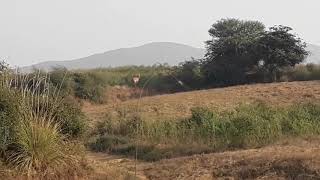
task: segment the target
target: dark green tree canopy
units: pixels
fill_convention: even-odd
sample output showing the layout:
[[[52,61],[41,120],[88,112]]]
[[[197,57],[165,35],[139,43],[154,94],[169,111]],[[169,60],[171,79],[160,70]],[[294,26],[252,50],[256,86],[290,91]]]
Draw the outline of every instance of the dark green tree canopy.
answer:
[[[247,52],[252,44],[254,40],[255,42],[259,36],[264,32],[265,26],[261,23],[257,21],[243,21],[236,19],[223,19],[212,25],[211,29],[209,31],[209,35],[213,38],[206,42],[207,48],[207,52],[206,57],[210,59],[211,58],[215,58],[218,56],[230,55],[232,56],[236,55],[240,55]]]
[[[300,38],[290,32],[292,28],[284,26],[275,26],[271,27],[269,31],[265,32],[263,36],[259,39],[256,50],[257,56],[259,61],[263,65],[262,68],[270,73],[274,73],[282,67],[293,66],[302,62],[307,57],[308,53],[305,49],[307,44],[303,42]]]
[[[190,59],[192,60],[188,60],[182,63],[180,63],[176,71],[176,75],[178,79],[185,83],[188,87],[192,87],[190,88],[195,89],[202,87],[203,85],[203,79],[201,71],[201,60],[197,60],[193,58]]]
[[[284,26],[275,26],[266,31],[265,27],[263,23],[256,21],[247,21],[235,19],[223,19],[213,24],[209,31],[209,35],[213,38],[205,42],[207,51],[204,62],[203,61],[202,71],[208,83],[215,84],[222,84],[226,85],[244,83],[248,81],[248,74],[252,74],[256,73],[263,72],[271,76],[279,69],[289,66],[293,66],[302,62],[308,54],[305,49],[306,45],[302,40],[295,35],[291,33],[292,28]]]

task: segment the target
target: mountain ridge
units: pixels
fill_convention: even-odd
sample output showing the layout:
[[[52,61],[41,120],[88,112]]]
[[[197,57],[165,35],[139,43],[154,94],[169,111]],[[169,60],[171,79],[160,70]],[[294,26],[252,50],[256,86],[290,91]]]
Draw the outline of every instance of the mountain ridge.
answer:
[[[47,61],[36,64],[29,66],[23,67],[21,71],[30,71],[35,68],[36,69],[49,70],[56,66],[62,66],[72,70],[77,69],[90,69],[102,67],[113,67],[129,65],[152,65],[156,63],[167,63],[171,65],[175,65],[188,59],[192,57],[197,58],[201,58],[204,56],[205,50],[200,48],[196,48],[188,45],[170,42],[151,42],[140,46],[125,48],[121,48],[108,51],[91,55],[81,58],[64,61]]]
[[[205,53],[205,49],[193,47],[188,45],[172,42],[152,42],[139,46],[124,48],[120,48],[90,55],[85,57],[64,61],[47,61],[36,64],[29,66],[23,67],[20,69],[24,72],[29,72],[35,69],[40,69],[50,71],[52,68],[61,66],[71,70],[80,69],[91,69],[105,67],[114,67],[130,65],[152,65],[158,63],[167,63],[170,65],[176,65],[182,62],[191,58],[200,58],[204,57]],[[310,53],[310,54],[305,63],[315,63],[320,64],[320,46],[312,44],[308,44],[307,49]]]

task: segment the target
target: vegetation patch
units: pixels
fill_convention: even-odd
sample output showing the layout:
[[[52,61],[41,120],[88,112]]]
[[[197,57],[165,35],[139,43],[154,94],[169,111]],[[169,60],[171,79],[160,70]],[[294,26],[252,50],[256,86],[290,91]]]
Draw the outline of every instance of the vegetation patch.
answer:
[[[0,130],[1,142],[0,140],[1,152],[0,157],[1,163],[5,168],[16,172],[22,177],[46,179],[71,177],[77,174],[81,174],[84,170],[81,164],[83,160],[82,155],[83,148],[75,140],[80,137],[84,130],[84,118],[79,107],[67,104],[67,100],[60,95],[58,87],[53,87],[48,81],[47,77],[39,74],[34,76],[30,75],[15,74],[9,71],[0,72]]]
[[[218,113],[205,108],[197,107],[192,109],[192,117],[175,121],[170,120],[156,121],[149,119],[132,120],[129,116],[124,120],[121,116],[112,118],[108,117],[105,121],[99,123],[95,131],[99,132],[88,145],[91,149],[101,151],[135,156],[137,147],[138,158],[150,161],[187,155],[237,149],[260,147],[277,141],[285,137],[292,136],[311,136],[320,134],[319,118],[320,104],[301,104],[283,108],[273,108],[261,103],[249,105],[241,105],[232,111],[222,112]],[[134,122],[136,126],[131,125]],[[126,131],[120,130],[125,128]],[[122,122],[121,126],[118,125]]]

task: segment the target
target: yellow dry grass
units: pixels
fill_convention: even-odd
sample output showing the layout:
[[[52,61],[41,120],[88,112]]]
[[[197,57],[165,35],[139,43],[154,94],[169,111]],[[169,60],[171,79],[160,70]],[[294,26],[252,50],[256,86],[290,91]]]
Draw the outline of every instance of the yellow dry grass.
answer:
[[[258,101],[266,102],[268,104],[278,106],[284,106],[302,102],[320,102],[320,81],[307,81],[305,82],[288,82],[264,84],[245,85],[230,87],[196,91],[146,97],[142,98],[141,100],[137,99],[120,102],[109,102],[108,104],[100,105],[96,105],[85,103],[83,110],[91,120],[96,120],[102,118],[107,114],[113,114],[118,112],[116,111],[125,111],[129,113],[135,112],[139,109],[140,115],[143,117],[147,117],[150,119],[174,119],[189,116],[191,107],[199,106],[208,107],[220,111],[232,108],[242,103],[250,103]],[[139,103],[139,107],[138,109],[137,107]]]
[[[276,144],[257,149],[231,151],[163,160],[155,163],[138,162],[137,167],[139,179],[197,179],[201,180],[212,179],[320,179],[320,151],[319,138],[309,138],[303,139],[286,139]],[[137,111],[136,105],[140,103],[139,110],[143,116],[156,119],[172,118],[172,119],[190,116],[190,108],[197,106],[204,106],[216,109],[220,111],[231,109],[241,103],[252,103],[257,101],[261,101],[274,106],[285,106],[305,102],[320,102],[320,81],[310,81],[308,82],[292,82],[265,84],[246,85],[189,92],[145,97],[140,100],[129,100],[122,102],[111,103],[102,105],[94,105],[85,103],[83,110],[93,121],[98,120],[108,114],[117,113],[117,111],[126,110],[129,114]],[[122,157],[109,155],[104,153],[91,153],[87,156],[94,161],[96,174],[91,179],[98,179],[108,177],[112,179],[130,179],[134,173],[134,160]]]
[[[164,160],[158,162],[150,163],[139,161],[137,163],[137,179],[149,179],[166,180],[170,179],[185,180],[193,179],[198,180],[227,179],[307,179],[320,179],[320,151],[319,138],[296,139],[287,139],[277,144],[257,149],[253,149],[233,151],[228,151],[219,153],[203,154]],[[119,156],[115,156],[102,153],[90,153],[88,158],[94,160],[96,164],[96,173],[91,179],[117,179],[121,180],[135,178],[134,160]]]
[[[201,180],[210,179],[320,179],[320,145],[316,142],[312,142],[304,140],[298,140],[300,144],[290,143],[290,145],[280,144],[258,149],[242,150],[238,151],[199,155],[188,157],[165,160],[155,163],[144,171],[145,175],[150,179],[197,179]]]

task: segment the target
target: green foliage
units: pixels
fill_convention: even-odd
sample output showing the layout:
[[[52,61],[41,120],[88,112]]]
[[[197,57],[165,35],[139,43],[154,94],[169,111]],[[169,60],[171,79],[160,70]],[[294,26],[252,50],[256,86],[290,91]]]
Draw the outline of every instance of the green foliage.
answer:
[[[274,141],[281,136],[281,112],[272,109],[263,104],[256,105],[246,106],[241,106],[235,110],[237,112],[233,112],[228,115],[226,120],[219,121],[223,124],[224,130],[221,129],[218,137],[222,136],[225,142],[228,142],[230,147],[255,147],[267,144]]]
[[[242,64],[247,62],[246,57],[237,57],[235,62],[233,58],[225,56],[216,58],[213,62],[191,59],[193,60],[186,61],[178,66],[172,67],[161,65],[145,67],[146,66],[132,66],[113,68],[104,68],[87,71],[68,71],[62,68],[57,68],[49,74],[52,87],[59,87],[61,96],[73,96],[77,98],[89,100],[98,103],[104,103],[108,101],[106,98],[107,92],[106,88],[109,86],[121,85],[133,87],[132,76],[136,74],[140,74],[140,81],[137,85],[138,88],[144,88],[145,91],[150,91],[154,93],[170,93],[205,88],[212,86],[216,87],[236,84],[251,83],[270,81],[275,78],[262,64],[258,65],[253,65],[252,68],[244,67],[249,64]],[[301,65],[294,67],[279,68],[275,74],[278,80],[283,81],[317,80],[320,79],[320,69],[318,65]]]
[[[65,121],[57,121],[56,117],[62,97],[60,97],[57,88],[51,89],[53,87],[48,82],[47,76],[41,76],[39,73],[35,75],[9,74],[1,80],[0,87],[0,120],[1,152],[1,159],[5,161],[6,165],[10,165],[13,168],[26,174],[30,177],[38,177],[41,179],[49,177],[55,177],[62,173],[71,173],[78,166],[76,162],[79,157],[78,155],[82,149],[77,149],[78,153],[73,150],[74,145],[63,135],[61,127]],[[68,114],[68,121],[75,117],[74,114],[80,112],[71,112],[69,108],[64,107],[62,108],[68,112],[61,116]]]
[[[104,92],[103,79],[100,77],[90,73],[86,74],[80,73],[76,73],[75,75],[74,73],[75,89],[75,96],[83,99],[87,99],[97,103],[102,103],[104,100]]]
[[[23,88],[27,87],[27,90],[24,95],[25,106],[36,113],[42,116],[53,116],[49,118],[60,124],[61,132],[69,137],[76,138],[80,137],[85,131],[86,124],[85,123],[86,118],[84,114],[81,110],[80,104],[71,96],[67,96],[65,89],[63,89],[63,83],[66,78],[66,73],[64,72],[60,74],[56,70],[54,73],[56,78],[52,78],[48,75],[42,75],[41,72],[36,74],[30,74],[23,77],[17,78],[13,81],[15,84],[19,84],[17,88]],[[28,79],[24,82],[20,79]]]
[[[86,130],[86,118],[81,109],[80,105],[71,97],[64,99],[57,109],[55,113],[55,121],[61,125],[61,132],[64,134],[73,138],[77,138],[82,136]]]
[[[90,149],[91,149],[98,152],[106,152],[114,150],[116,147],[117,146],[122,145],[128,143],[128,142],[125,138],[117,136],[109,135],[101,135],[103,136],[99,136],[91,142],[89,144]]]
[[[305,49],[306,45],[302,40],[295,35],[291,33],[292,28],[284,26],[276,26],[272,27],[267,31],[262,23],[255,21],[243,21],[235,19],[223,19],[212,25],[213,26],[209,31],[210,36],[212,36],[212,40],[207,41],[207,53],[204,63],[202,67],[202,71],[209,84],[217,86],[222,86],[247,83],[248,82],[278,81],[278,75],[283,68],[292,67],[302,62],[307,57],[308,53]],[[249,76],[255,76],[254,78]]]
[[[261,23],[257,21],[243,21],[236,19],[223,19],[213,24],[209,31],[209,35],[213,38],[206,42],[207,46],[207,52],[203,68],[203,72],[207,80],[212,83],[220,84],[224,85],[233,84],[237,84],[245,82],[245,76],[247,72],[254,68],[256,64],[256,60],[254,54],[254,46],[257,42],[259,36],[264,32],[265,26]]]
[[[316,135],[320,134],[320,105],[310,104],[304,104],[302,105],[298,105],[294,106],[286,112],[287,114],[287,118],[283,119],[282,124],[282,130],[285,134],[292,135]]]
[[[20,124],[19,130],[17,134],[17,140],[13,149],[10,154],[7,162],[19,170],[28,172],[28,174],[34,174],[38,172],[42,172],[41,176],[45,177],[47,175],[51,173],[58,173],[64,170],[64,168],[72,166],[74,162],[72,155],[68,153],[65,149],[67,145],[63,140],[63,139],[59,132],[59,127],[55,124],[53,124],[49,121],[42,119],[38,120],[32,119],[25,119],[23,123]]]
[[[62,67],[56,67],[50,73],[49,78],[50,82],[53,86],[54,87],[59,87],[60,91],[60,93],[62,96],[66,96],[72,94],[74,94],[75,88],[74,90],[75,84],[73,77],[67,69]]]
[[[175,74],[179,80],[180,80],[188,86],[189,88],[196,89],[203,87],[205,85],[204,83],[204,79],[203,74],[201,70],[202,63],[198,60],[192,59],[190,61],[186,61],[180,64],[175,71]]]
[[[306,43],[303,43],[302,40],[295,35],[289,32],[293,29],[285,26],[275,26],[270,28],[270,30],[264,33],[262,37],[260,37],[258,43],[256,52],[258,59],[262,64],[261,68],[266,70],[270,75],[273,79],[273,81],[276,81],[276,74],[281,68],[286,67],[292,67],[304,61],[308,54],[309,53],[305,50],[306,46]]]
[[[51,83],[53,87],[58,87],[63,96],[71,95],[81,99],[85,99],[97,103],[102,103],[106,102],[106,87],[115,85],[142,88],[147,92],[150,91],[154,93],[168,93],[213,87],[218,87],[241,84],[280,81],[309,80],[315,80],[320,79],[320,69],[315,65],[294,67],[307,57],[308,53],[305,49],[306,45],[298,36],[292,33],[291,27],[281,26],[275,26],[266,30],[264,24],[258,21],[242,20],[232,18],[230,19],[222,19],[213,24],[209,30],[210,40],[206,41],[206,54],[204,59],[191,59],[181,63],[177,66],[172,67],[167,64],[159,64],[151,66],[128,66],[112,68],[100,68],[89,70],[67,71],[67,69],[59,67],[54,68],[49,74]],[[140,75],[140,81],[136,86],[132,81],[133,75]],[[9,69],[7,65],[2,62],[0,68],[7,71]]]
[[[0,86],[0,146],[1,154],[5,153],[9,144],[13,143],[16,137],[17,129],[18,124],[21,123],[21,118],[22,114],[21,113],[23,110],[21,106],[20,107],[21,102],[21,98],[18,93],[10,91],[7,87]]]
[[[103,68],[84,71],[68,71],[64,68],[56,68],[49,73],[50,79],[50,83],[55,87],[59,87],[61,94],[65,96],[72,95],[78,98],[83,99],[89,100],[96,103],[103,103],[107,101],[105,95],[106,91],[106,87],[110,86],[121,85],[133,87],[132,78],[133,75],[140,74],[140,80],[138,86],[140,88],[151,89],[152,91],[163,92],[174,92],[179,91],[183,89],[176,79],[171,75],[173,68],[165,65],[146,66],[127,66],[115,68]],[[38,72],[33,73],[37,74]]]
[[[110,117],[104,122],[99,123],[98,130],[100,139],[95,136],[93,146],[94,150],[106,149],[113,153],[130,155],[131,156],[135,155],[135,148],[138,148],[138,158],[150,161],[197,153],[211,152],[228,149],[243,148],[254,148],[269,144],[287,136],[297,136],[320,135],[320,105],[316,104],[302,104],[284,108],[273,108],[264,104],[259,103],[248,105],[241,105],[232,111],[222,112],[218,113],[206,108],[198,107],[192,109],[190,118],[175,121],[171,120],[154,121],[150,119],[143,119],[140,117],[138,122],[130,117],[126,116]],[[124,117],[127,119],[119,127],[119,119]],[[126,141],[118,141],[117,138],[126,139]],[[137,135],[136,130],[137,125],[139,130]],[[119,129],[126,129],[125,131]]]

